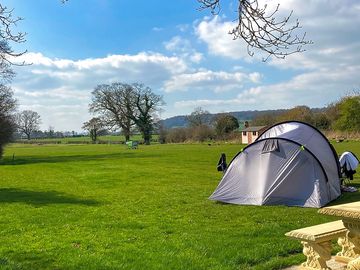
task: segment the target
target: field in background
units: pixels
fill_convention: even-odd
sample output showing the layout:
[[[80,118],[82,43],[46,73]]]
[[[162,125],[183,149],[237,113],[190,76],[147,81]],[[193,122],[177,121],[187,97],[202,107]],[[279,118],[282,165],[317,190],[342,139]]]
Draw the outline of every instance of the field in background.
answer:
[[[356,131],[334,131],[328,130],[330,131],[323,131],[323,132],[328,139],[333,140],[357,140],[357,142],[360,138],[360,132]]]
[[[27,139],[18,140],[17,143],[32,144],[87,144],[91,143],[91,141],[90,137],[86,136],[77,136],[75,137],[53,138],[43,138],[27,140]],[[98,139],[99,143],[105,144],[108,143],[116,143],[120,144],[125,142],[125,137],[122,135],[108,135],[106,136],[99,136]],[[130,139],[136,141],[142,142],[143,140],[141,135],[137,134],[136,135],[132,135]],[[158,136],[159,135],[153,135],[151,141],[152,143],[157,142]]]
[[[17,143],[28,144],[91,144],[91,139],[87,136],[74,136],[76,137],[53,138],[45,138],[33,139],[29,140],[25,139],[18,140]],[[360,137],[360,132],[350,132],[328,131],[323,131],[327,138],[335,142],[340,140],[341,141],[346,141],[350,140],[354,141],[358,141]],[[109,135],[105,136],[98,136],[98,144],[125,144],[125,137],[122,135]],[[216,142],[222,143],[226,142],[237,143],[241,142],[241,133],[235,134],[234,133],[226,139],[216,140],[215,141]],[[132,135],[130,139],[141,143],[143,140],[141,134]],[[159,134],[152,135],[151,143],[158,143]],[[214,143],[214,140],[208,140],[208,139],[204,141],[211,143]],[[186,142],[195,143],[189,139]]]
[[[317,214],[317,209],[277,206],[266,207],[230,205],[209,201],[208,197],[216,187],[222,175],[216,171],[216,164],[221,152],[225,152],[229,160],[244,146],[229,144],[178,144],[141,146],[136,150],[129,150],[123,145],[24,145],[16,144],[6,148],[5,156],[0,165],[1,178],[0,199],[0,237],[2,244],[0,248],[0,269],[221,269],[262,270],[279,269],[285,266],[299,263],[304,259],[300,243],[286,238],[284,233],[293,229],[329,221],[334,219]],[[349,149],[360,156],[360,143],[356,142],[333,143],[339,153]],[[341,203],[360,200],[358,193],[346,194],[334,203]],[[360,180],[358,175],[353,185],[359,187]]]

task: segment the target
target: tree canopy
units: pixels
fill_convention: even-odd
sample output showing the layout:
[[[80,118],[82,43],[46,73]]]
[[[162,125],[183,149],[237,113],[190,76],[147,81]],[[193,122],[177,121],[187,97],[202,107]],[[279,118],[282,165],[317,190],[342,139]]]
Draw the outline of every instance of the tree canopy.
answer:
[[[13,96],[13,92],[10,87],[5,86],[0,83],[0,158],[3,152],[3,147],[12,140],[12,136],[16,129],[16,125],[14,119],[14,113],[16,109],[17,103],[16,99]]]
[[[90,110],[91,112],[100,114],[105,124],[111,127],[118,127],[123,133],[127,141],[130,139],[131,129],[135,125],[141,133],[145,144],[149,144],[150,142],[151,134],[154,128],[154,117],[164,103],[162,97],[162,96],[153,93],[151,88],[142,84],[136,83],[132,84],[120,83],[114,83],[110,85],[98,85],[92,93],[92,102],[90,105]]]
[[[92,101],[90,105],[90,112],[101,115],[102,121],[107,127],[111,129],[115,128],[119,128],[122,132],[125,137],[126,141],[128,141],[131,134],[131,130],[135,123],[127,116],[133,114],[132,95],[132,89],[130,85],[122,83],[114,83],[112,84],[103,84],[96,86],[92,94]]]
[[[353,96],[349,96],[342,98],[339,102],[335,104],[335,106],[338,112],[337,113],[337,118],[334,123],[334,128],[338,130],[351,131],[360,131],[360,95],[355,95]]]
[[[239,128],[239,126],[238,119],[235,117],[229,114],[221,114],[217,116],[215,120],[215,130],[217,135],[219,136],[223,136]]]
[[[41,117],[40,116],[37,112],[30,110],[24,110],[16,115],[16,122],[18,130],[22,133],[26,135],[28,140],[30,140],[33,132],[39,130],[41,121]]]
[[[82,128],[88,131],[89,133],[90,138],[94,144],[97,140],[97,137],[105,133],[104,124],[101,119],[97,117],[93,117],[88,121],[83,124]]]

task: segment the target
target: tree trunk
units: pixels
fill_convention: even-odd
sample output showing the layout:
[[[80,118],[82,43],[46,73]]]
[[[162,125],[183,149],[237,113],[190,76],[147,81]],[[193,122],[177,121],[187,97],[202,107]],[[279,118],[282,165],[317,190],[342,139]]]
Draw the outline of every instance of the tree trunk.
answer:
[[[97,135],[96,130],[94,130],[94,129],[90,131],[90,136],[93,144],[95,144],[97,139]]]
[[[143,132],[143,137],[145,146],[146,145],[150,145],[150,142],[151,136],[150,132],[146,130],[146,131]]]
[[[127,129],[123,128],[123,132],[122,132],[125,137],[125,141],[129,141],[130,139],[130,129]]]
[[[28,140],[32,139],[31,138],[30,133],[26,133],[27,139]]]

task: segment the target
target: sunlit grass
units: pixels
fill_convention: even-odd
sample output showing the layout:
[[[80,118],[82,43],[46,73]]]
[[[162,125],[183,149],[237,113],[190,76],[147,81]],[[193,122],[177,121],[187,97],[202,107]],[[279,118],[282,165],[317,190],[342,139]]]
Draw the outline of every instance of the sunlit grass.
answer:
[[[241,149],[241,145],[191,144],[185,145],[161,145],[141,146],[136,150],[127,149],[124,145],[13,145],[6,148],[5,156],[0,166],[1,181],[0,194],[0,229],[1,233],[0,260],[0,269],[224,269],[259,270],[280,269],[287,265],[296,264],[304,260],[299,242],[285,238],[284,233],[293,229],[333,220],[329,217],[318,214],[316,209],[279,206],[265,207],[228,205],[211,201],[207,199],[216,187],[222,175],[216,171],[216,163],[221,152],[225,152],[230,159]],[[360,143],[343,142],[335,145],[339,152],[350,149],[360,156]],[[360,199],[360,193],[344,195],[338,202],[346,202]]]

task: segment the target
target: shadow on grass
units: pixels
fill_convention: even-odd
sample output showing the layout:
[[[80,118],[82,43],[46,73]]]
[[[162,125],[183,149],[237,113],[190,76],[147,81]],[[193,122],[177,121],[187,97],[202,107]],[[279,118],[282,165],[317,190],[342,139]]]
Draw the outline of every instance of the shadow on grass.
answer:
[[[91,206],[95,206],[100,204],[96,200],[86,199],[81,199],[71,196],[55,191],[36,191],[26,190],[14,188],[0,188],[0,203],[24,203],[37,206],[53,204],[77,204]]]
[[[0,254],[0,269],[19,270],[30,269],[34,270],[39,269],[94,269],[108,270],[119,269],[110,266],[104,265],[106,263],[101,261],[101,259],[93,258],[84,256],[81,260],[78,259],[74,262],[72,257],[68,253],[72,254],[66,249],[64,253],[54,251],[54,250],[46,251],[48,250],[39,251],[33,247],[27,248],[24,246],[20,246],[15,250],[9,250],[9,248],[3,248]]]
[[[348,203],[360,201],[360,184],[356,183],[350,183],[349,185],[354,187],[358,189],[358,191],[356,192],[343,192],[340,197],[336,200],[332,202],[328,205],[326,206],[331,206],[336,205]]]
[[[86,155],[88,154],[80,155],[58,156],[36,156],[16,157],[13,159],[10,157],[6,157],[0,161],[0,165],[22,165],[27,164],[46,163],[50,163],[73,162],[77,162],[97,160],[105,159],[122,158],[141,158],[158,157],[154,155],[146,153],[146,154],[142,153],[140,154],[133,152],[126,152],[124,153],[103,154],[95,155]]]

